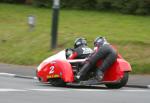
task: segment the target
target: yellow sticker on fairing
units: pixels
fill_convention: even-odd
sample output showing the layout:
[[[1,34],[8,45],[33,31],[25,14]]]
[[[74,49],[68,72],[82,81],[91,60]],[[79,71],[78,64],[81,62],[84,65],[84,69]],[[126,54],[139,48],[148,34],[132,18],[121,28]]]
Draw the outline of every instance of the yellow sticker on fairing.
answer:
[[[56,74],[57,75],[51,75],[47,76],[48,79],[53,78],[59,78],[60,76]]]

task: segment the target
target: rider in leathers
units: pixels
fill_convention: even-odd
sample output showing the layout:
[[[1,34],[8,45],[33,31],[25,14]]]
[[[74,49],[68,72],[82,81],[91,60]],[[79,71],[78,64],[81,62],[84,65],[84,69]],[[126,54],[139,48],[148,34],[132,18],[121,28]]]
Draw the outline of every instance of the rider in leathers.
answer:
[[[87,41],[83,38],[77,38],[75,41],[73,52],[70,56],[69,54],[69,57],[66,59],[85,59],[87,57],[93,52],[92,49],[87,46]]]
[[[79,73],[78,73],[76,77],[77,81],[81,81],[84,80],[89,70],[90,71],[92,69],[98,69],[96,70],[96,74],[95,78],[96,77],[95,79],[98,81],[101,81],[103,79],[104,73],[116,60],[117,58],[117,53],[115,49],[108,43],[104,37],[97,37],[94,42],[94,45],[96,49],[95,49],[94,53],[91,54],[88,58],[84,65],[81,69]],[[100,60],[102,60],[102,64],[96,68],[93,68],[97,65],[95,64]]]

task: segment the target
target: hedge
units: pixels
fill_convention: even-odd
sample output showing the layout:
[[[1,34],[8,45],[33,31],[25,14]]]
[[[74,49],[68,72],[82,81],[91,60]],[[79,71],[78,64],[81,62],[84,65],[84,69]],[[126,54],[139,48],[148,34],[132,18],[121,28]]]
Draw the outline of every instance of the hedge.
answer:
[[[146,14],[150,14],[150,0],[114,0],[114,2],[112,4],[113,8],[114,8],[123,13],[134,14],[140,14],[145,15]]]
[[[89,10],[89,9],[96,10],[113,10],[118,11],[122,13],[134,14],[138,14],[143,15],[150,14],[150,0],[61,0],[61,7],[64,8],[78,9],[82,9]],[[34,0],[34,4],[38,4],[36,6],[42,7],[41,6],[41,5],[45,7],[51,7],[52,3],[52,0]]]
[[[88,9],[93,10],[113,10],[118,11],[122,13],[135,14],[145,15],[150,14],[150,0],[61,0],[61,7],[64,8],[75,9],[90,10]],[[39,7],[51,7],[52,5],[52,0],[33,0],[33,5]],[[0,2],[7,2],[14,3],[20,1],[26,1],[24,0],[1,0]]]
[[[11,3],[25,3],[26,0],[0,0],[0,2]]]
[[[96,0],[82,0],[76,1],[78,0],[61,0],[61,7],[64,8],[80,9],[95,9],[95,4],[97,3]],[[51,7],[52,5],[52,0],[34,0],[33,3],[35,6],[42,7]]]

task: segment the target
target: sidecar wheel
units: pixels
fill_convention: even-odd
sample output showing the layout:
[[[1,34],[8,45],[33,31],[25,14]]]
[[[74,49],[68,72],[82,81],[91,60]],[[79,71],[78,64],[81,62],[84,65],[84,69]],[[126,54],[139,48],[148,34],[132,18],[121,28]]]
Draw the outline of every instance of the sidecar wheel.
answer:
[[[49,79],[49,83],[53,86],[62,87],[66,86],[66,83],[60,78],[57,78],[53,79]]]
[[[107,88],[114,89],[118,89],[125,86],[127,84],[129,76],[129,73],[127,72],[125,72],[123,77],[119,83],[111,84],[105,84]]]

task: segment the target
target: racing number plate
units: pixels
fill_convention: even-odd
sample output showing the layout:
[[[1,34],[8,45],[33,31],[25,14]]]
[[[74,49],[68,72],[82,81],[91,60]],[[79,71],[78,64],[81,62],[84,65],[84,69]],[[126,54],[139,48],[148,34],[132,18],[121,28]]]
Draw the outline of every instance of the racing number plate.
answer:
[[[59,78],[60,76],[58,74],[54,74],[55,70],[55,67],[54,66],[50,66],[49,76],[48,74],[47,78],[51,79],[49,78]]]

